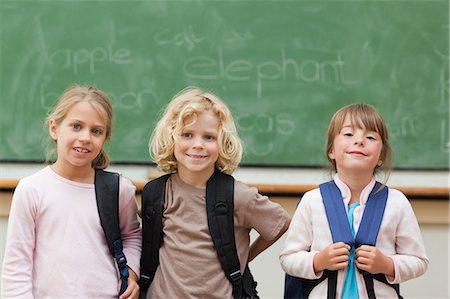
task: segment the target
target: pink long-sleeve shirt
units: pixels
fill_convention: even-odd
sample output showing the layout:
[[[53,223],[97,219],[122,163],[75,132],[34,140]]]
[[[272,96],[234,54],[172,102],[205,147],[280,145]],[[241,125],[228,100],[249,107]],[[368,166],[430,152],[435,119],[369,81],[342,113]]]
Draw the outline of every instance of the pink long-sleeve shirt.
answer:
[[[385,255],[391,257],[394,263],[395,277],[386,276],[388,283],[397,284],[422,275],[427,269],[428,261],[421,235],[420,229],[412,208],[406,197],[399,190],[389,189],[388,198],[383,218],[376,243],[376,247]],[[333,243],[321,195],[319,189],[315,189],[304,194],[293,216],[287,235],[284,248],[280,255],[281,266],[288,274],[308,279],[316,279],[321,277],[322,272],[315,274],[313,267],[313,259],[315,255]],[[355,235],[357,232],[368,197],[375,184],[375,178],[361,191],[360,206],[354,210],[354,219]],[[374,279],[374,289],[377,298],[397,298],[394,289]],[[327,280],[323,280],[310,294],[310,298],[327,298]],[[336,175],[335,182],[341,192],[346,207],[352,197],[349,189]],[[357,271],[358,292],[360,299],[367,298],[367,293],[362,275]],[[337,290],[337,298],[341,298],[346,269],[338,271]]]
[[[94,185],[70,181],[58,175],[48,166],[38,172],[20,181],[14,193],[9,219],[5,254],[3,263],[1,283],[1,298],[44,298],[48,299],[81,298],[117,298],[118,276],[116,263],[109,251],[98,213],[96,202]],[[129,266],[139,276],[139,264],[141,249],[141,231],[137,216],[137,207],[135,199],[135,187],[128,179],[120,177],[120,198],[119,203],[120,225],[124,250]]]

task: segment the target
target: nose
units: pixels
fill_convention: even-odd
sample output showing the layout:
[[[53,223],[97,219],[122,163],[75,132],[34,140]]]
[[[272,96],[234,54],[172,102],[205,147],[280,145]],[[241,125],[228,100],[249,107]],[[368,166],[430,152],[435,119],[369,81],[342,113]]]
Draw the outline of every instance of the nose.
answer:
[[[83,143],[87,143],[90,142],[90,138],[91,138],[90,132],[87,130],[81,130],[79,133],[78,140]]]
[[[364,143],[364,139],[363,136],[362,136],[358,134],[356,135],[354,135],[354,144],[357,145],[361,145],[361,147]]]
[[[202,148],[204,147],[203,143],[203,139],[199,136],[198,136],[194,138],[193,147],[194,148]]]

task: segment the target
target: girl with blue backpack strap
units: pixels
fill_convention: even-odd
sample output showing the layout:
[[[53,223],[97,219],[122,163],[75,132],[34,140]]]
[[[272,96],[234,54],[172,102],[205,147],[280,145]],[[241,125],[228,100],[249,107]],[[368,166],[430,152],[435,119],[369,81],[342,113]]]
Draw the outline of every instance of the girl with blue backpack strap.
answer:
[[[320,187],[304,194],[291,221],[284,247],[280,255],[281,266],[286,273],[285,298],[343,298],[347,299],[378,298],[401,298],[398,284],[422,275],[427,269],[428,262],[418,223],[408,199],[398,190],[387,188],[384,184],[389,176],[392,156],[386,124],[376,109],[368,104],[352,104],[339,109],[331,119],[328,130],[327,157],[335,174],[332,181],[320,185]],[[385,175],[383,184],[377,182],[375,177],[383,171]]]

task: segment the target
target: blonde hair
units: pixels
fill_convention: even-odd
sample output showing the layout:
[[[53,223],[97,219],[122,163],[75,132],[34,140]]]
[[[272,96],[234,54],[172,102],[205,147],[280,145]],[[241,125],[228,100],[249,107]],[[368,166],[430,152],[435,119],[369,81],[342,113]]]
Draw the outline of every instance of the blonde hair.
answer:
[[[335,161],[329,157],[329,153],[331,152],[334,145],[334,140],[341,130],[344,124],[346,117],[349,117],[352,125],[372,131],[376,132],[380,135],[382,143],[382,149],[380,155],[380,160],[383,162],[381,166],[374,168],[374,175],[382,170],[385,174],[384,182],[385,184],[390,174],[392,166],[392,152],[389,140],[387,127],[381,115],[373,106],[363,103],[354,103],[346,106],[338,110],[333,116],[328,127],[327,138],[327,146],[326,150],[327,158],[330,163],[330,171],[336,173],[337,171]]]
[[[219,156],[216,162],[216,168],[225,173],[230,174],[237,168],[242,156],[243,147],[230,111],[223,101],[213,94],[204,91],[195,87],[188,87],[176,95],[170,102],[165,109],[162,117],[157,124],[153,132],[149,142],[149,149],[150,155],[161,171],[168,173],[173,172],[177,170],[177,162],[174,155],[174,145],[183,128],[188,117],[192,117],[193,121],[195,122],[199,114],[205,111],[211,111],[218,117],[219,121],[218,144]]]
[[[103,118],[106,125],[105,136],[105,140],[109,141],[111,136],[112,128],[113,114],[111,101],[103,91],[91,86],[86,86],[74,85],[68,89],[63,93],[53,109],[48,115],[46,119],[46,125],[48,128],[51,118],[58,125],[62,122],[72,107],[76,104],[82,102],[88,102]],[[104,169],[109,166],[110,159],[104,148],[102,148],[99,154],[92,162],[92,167],[96,169]],[[49,141],[47,145],[47,149],[46,160],[49,161],[53,160],[56,155],[56,141],[49,137]]]

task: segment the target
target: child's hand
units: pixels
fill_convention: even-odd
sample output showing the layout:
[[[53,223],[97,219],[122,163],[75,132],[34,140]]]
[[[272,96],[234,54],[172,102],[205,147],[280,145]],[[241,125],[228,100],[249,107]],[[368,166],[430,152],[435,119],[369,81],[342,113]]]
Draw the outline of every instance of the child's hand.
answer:
[[[381,273],[390,276],[394,276],[394,265],[392,259],[386,256],[377,248],[373,246],[363,245],[355,250],[355,263],[356,267],[360,269],[368,272],[372,274],[376,274]]]
[[[350,249],[350,246],[342,242],[339,242],[332,244],[314,256],[313,265],[316,273],[325,270],[325,269],[330,270],[338,270],[346,268],[348,261]]]
[[[130,275],[128,279],[128,286],[124,293],[120,296],[120,299],[137,299],[139,296],[139,286],[137,282],[138,278],[134,271],[132,271],[130,267],[129,270],[129,275]],[[118,288],[120,291],[121,282],[119,279],[119,284]]]

